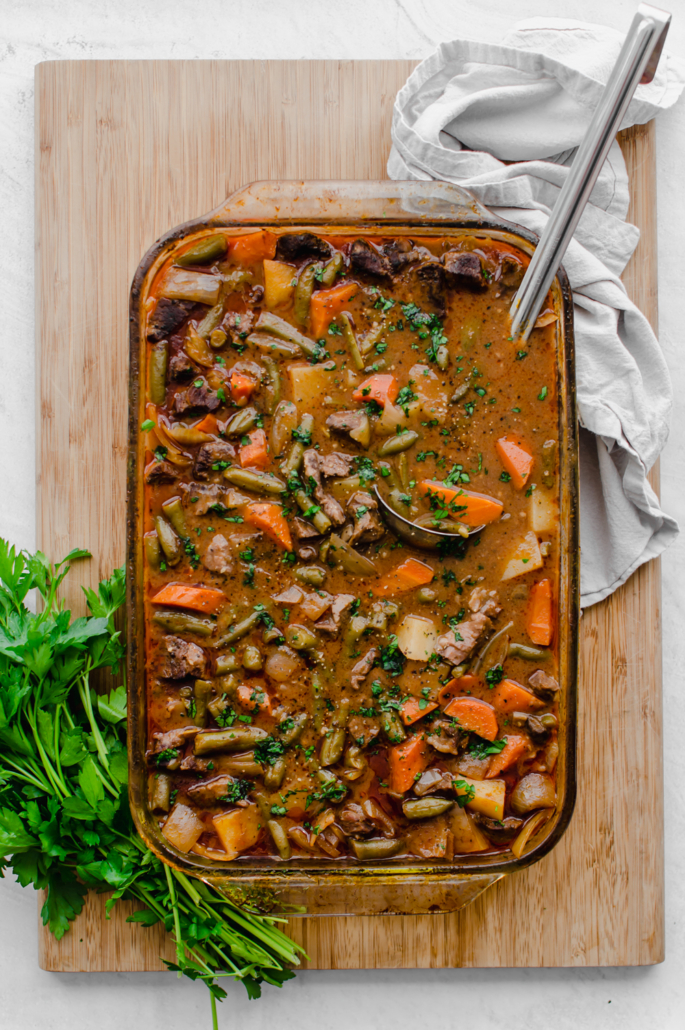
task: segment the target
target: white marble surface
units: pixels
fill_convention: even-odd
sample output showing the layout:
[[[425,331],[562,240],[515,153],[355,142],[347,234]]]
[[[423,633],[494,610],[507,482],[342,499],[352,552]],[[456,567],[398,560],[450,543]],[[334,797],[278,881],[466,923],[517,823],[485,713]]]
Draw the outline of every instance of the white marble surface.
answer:
[[[0,336],[0,482],[6,483],[0,508],[0,534],[27,548],[34,547],[34,510],[33,177],[33,68],[38,61],[58,59],[167,58],[422,58],[439,42],[459,35],[498,40],[515,20],[541,13],[597,21],[626,29],[637,3],[626,0],[491,0],[207,0],[41,0],[0,0],[0,286],[3,331]],[[304,972],[281,991],[267,988],[263,1000],[248,1004],[242,988],[234,986],[220,1012],[220,1027],[341,1030],[352,1022],[362,1030],[440,1025],[521,1030],[604,1030],[679,1030],[684,1023],[685,821],[682,802],[684,718],[681,698],[685,655],[685,535],[665,556],[663,567],[667,903],[666,908],[667,960],[662,966],[641,969]],[[0,881],[0,1027],[7,1030],[103,1030],[140,1025],[153,1030],[183,1025],[209,1027],[209,1008],[204,988],[165,974],[48,974],[37,967],[35,894],[9,880]],[[685,525],[685,463],[682,446],[685,429],[685,360],[682,329],[685,136],[684,102],[661,117],[658,128],[660,338],[674,379],[676,406],[671,438],[662,459],[663,504]],[[668,45],[675,53],[685,54],[685,0],[663,0],[675,14]]]

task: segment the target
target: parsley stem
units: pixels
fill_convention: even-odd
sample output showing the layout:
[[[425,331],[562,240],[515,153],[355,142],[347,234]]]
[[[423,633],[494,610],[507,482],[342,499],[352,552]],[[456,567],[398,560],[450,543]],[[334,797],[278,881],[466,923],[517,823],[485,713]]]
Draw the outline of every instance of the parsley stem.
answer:
[[[89,683],[89,678],[90,664],[88,664],[84,673],[79,680],[78,685],[78,689],[93,735],[100,761],[109,775],[109,769],[108,752],[96,721],[94,715]]]
[[[165,862],[164,869],[169,891],[170,901],[172,909],[174,922],[176,950],[178,964],[182,967],[185,965],[185,954],[180,924],[180,918],[172,872],[169,866]],[[179,979],[183,973],[180,969],[178,975]]]
[[[213,1030],[218,1030],[218,1020],[216,1004],[216,1000],[214,995],[210,990],[210,1001],[212,1017],[212,1026]]]

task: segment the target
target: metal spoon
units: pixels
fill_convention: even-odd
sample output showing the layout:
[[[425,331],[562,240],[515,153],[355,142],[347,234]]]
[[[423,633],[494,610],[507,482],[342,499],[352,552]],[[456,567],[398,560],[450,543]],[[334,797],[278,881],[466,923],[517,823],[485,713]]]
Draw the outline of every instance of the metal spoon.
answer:
[[[563,187],[511,307],[512,337],[528,338],[547,296],[548,291],[590,196],[613,141],[638,84],[646,84],[653,80],[671,20],[670,14],[647,4],[641,4],[638,8],[621,50]]]
[[[396,512],[383,497],[375,483],[374,490],[384,517],[393,532],[400,538],[418,548],[434,550],[438,549],[441,543],[448,539],[460,538],[460,534],[437,530],[433,530],[417,525]],[[480,532],[485,526],[481,526],[469,529],[467,536]]]

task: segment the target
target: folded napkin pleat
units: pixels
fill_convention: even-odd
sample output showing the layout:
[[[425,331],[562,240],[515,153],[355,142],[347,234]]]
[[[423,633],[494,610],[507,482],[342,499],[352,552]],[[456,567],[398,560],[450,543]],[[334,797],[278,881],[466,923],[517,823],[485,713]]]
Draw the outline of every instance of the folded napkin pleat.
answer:
[[[460,39],[445,44],[417,67],[395,100],[388,172],[393,179],[438,179],[464,186],[497,215],[542,234],[619,51],[623,36],[610,28],[561,19],[534,18],[521,23],[498,45]],[[678,534],[677,522],[663,511],[646,477],[667,440],[671,407],[670,374],[649,322],[628,297],[620,277],[639,240],[639,229],[626,222],[630,186],[619,143],[614,142],[563,261],[574,295],[577,399],[581,426],[581,603],[586,606],[602,600],[623,583],[641,564],[660,554]],[[664,51],[653,83],[638,87],[622,126],[645,123],[678,99],[685,83],[685,66]]]

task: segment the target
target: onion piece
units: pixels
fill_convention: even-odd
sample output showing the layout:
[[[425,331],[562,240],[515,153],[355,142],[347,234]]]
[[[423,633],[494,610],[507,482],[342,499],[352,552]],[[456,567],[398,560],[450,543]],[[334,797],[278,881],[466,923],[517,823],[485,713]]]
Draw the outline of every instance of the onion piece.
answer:
[[[516,858],[520,858],[528,842],[541,826],[550,816],[550,810],[545,809],[537,812],[526,822],[519,834],[511,846],[511,850]]]

